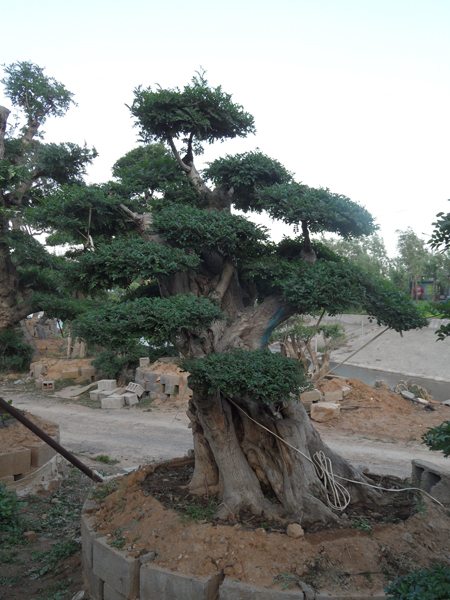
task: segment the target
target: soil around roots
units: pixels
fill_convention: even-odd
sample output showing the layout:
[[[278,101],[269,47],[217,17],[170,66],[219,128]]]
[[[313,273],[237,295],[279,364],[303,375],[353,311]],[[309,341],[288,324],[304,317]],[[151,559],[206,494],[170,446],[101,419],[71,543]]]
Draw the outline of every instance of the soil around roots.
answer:
[[[244,512],[237,517],[230,516],[228,520],[214,521],[213,516],[218,503],[212,495],[194,496],[185,488],[193,469],[192,460],[185,458],[143,468],[115,482],[100,486],[95,493],[100,504],[94,515],[94,528],[103,536],[108,536],[111,543],[116,544],[119,538],[128,555],[134,557],[153,552],[152,559],[157,566],[190,575],[204,577],[218,570],[226,576],[263,588],[298,589],[302,581],[325,593],[379,593],[388,581],[415,568],[432,566],[437,563],[450,567],[450,513],[427,498],[408,492],[391,493],[392,501],[388,506],[353,506],[346,510],[338,525],[315,525],[305,529],[305,536],[295,539],[288,536],[284,526]],[[393,478],[382,483],[394,484]]]

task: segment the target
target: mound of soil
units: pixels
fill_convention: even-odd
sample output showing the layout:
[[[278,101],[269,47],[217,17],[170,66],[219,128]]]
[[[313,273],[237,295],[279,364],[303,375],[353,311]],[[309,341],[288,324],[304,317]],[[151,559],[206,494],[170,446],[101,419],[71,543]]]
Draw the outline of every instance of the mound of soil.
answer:
[[[30,431],[30,430],[20,423],[17,422],[9,425],[8,427],[0,428],[0,453],[9,452],[20,447],[29,447],[42,444],[42,440]],[[32,414],[24,412],[24,415],[32,422],[49,435],[53,436],[57,433],[58,427],[57,425],[42,418]]]
[[[412,569],[439,563],[450,566],[450,518],[448,512],[425,497],[416,500],[410,493],[391,494],[394,502],[387,508],[376,507],[348,509],[339,526],[307,530],[304,537],[293,539],[286,534],[284,527],[278,524],[274,526],[260,518],[242,514],[239,521],[231,514],[228,522],[211,522],[216,504],[214,498],[191,496],[184,488],[191,474],[192,460],[180,460],[158,465],[151,465],[115,482],[114,491],[102,499],[100,508],[96,511],[94,527],[103,536],[107,535],[115,546],[123,546],[133,558],[154,551],[154,562],[160,567],[196,576],[203,577],[219,570],[229,577],[264,588],[297,589],[301,580],[327,593],[378,593],[387,581]],[[111,490],[104,486],[97,490],[98,497]]]
[[[336,379],[321,381],[317,386],[322,392],[336,390],[346,386],[351,388],[349,395],[341,404],[342,408],[339,418],[323,423],[314,423],[315,428],[320,432],[330,428],[338,428],[341,433],[356,434],[374,439],[410,441],[421,441],[421,437],[424,432],[450,418],[450,407],[440,404],[432,404],[433,410],[428,410],[422,405],[414,403],[391,391],[376,389],[356,379]],[[363,408],[344,410],[349,406],[357,406]]]

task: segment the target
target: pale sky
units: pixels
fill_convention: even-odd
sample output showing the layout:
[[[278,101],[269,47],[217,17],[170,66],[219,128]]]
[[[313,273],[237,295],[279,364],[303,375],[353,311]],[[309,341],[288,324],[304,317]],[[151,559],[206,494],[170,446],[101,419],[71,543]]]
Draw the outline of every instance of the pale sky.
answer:
[[[74,93],[78,105],[63,118],[49,120],[44,127],[47,141],[85,143],[96,147],[100,155],[89,171],[89,182],[107,181],[113,163],[137,144],[137,133],[126,105],[132,103],[134,87],[158,84],[164,87],[184,86],[202,65],[212,86],[219,85],[255,117],[257,135],[208,148],[202,160],[211,160],[225,153],[242,152],[257,148],[282,162],[304,184],[327,187],[361,203],[376,217],[390,254],[395,253],[395,230],[410,226],[418,233],[430,234],[436,213],[449,211],[450,103],[450,0],[281,0],[274,2],[247,0],[219,2],[201,0],[161,2],[150,0],[68,2],[19,0],[3,7],[0,57],[3,64],[27,60],[37,63]],[[264,218],[265,224],[274,230],[275,240],[285,231]],[[0,104],[10,105],[0,92]]]

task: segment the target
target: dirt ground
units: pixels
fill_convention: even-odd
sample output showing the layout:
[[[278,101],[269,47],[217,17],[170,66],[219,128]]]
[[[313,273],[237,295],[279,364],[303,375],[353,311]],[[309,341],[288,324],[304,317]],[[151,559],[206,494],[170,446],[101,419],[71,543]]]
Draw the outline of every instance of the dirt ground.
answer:
[[[20,423],[16,422],[4,428],[0,429],[0,453],[8,452],[23,446],[28,447],[41,444],[42,440],[35,435],[30,430]],[[50,436],[54,435],[58,426],[37,416],[25,412],[24,416]]]
[[[419,566],[424,567],[438,562],[448,567],[450,563],[450,514],[426,499],[412,498],[412,504],[401,509],[411,518],[403,520],[395,516],[398,512],[369,507],[359,514],[347,509],[342,528],[307,532],[303,538],[291,539],[282,528],[277,529],[248,515],[244,521],[214,524],[210,521],[215,505],[212,497],[201,500],[184,495],[180,487],[185,484],[191,467],[187,464],[178,472],[174,468],[152,472],[155,467],[147,467],[119,481],[116,491],[104,499],[96,517],[100,531],[135,554],[155,552],[155,563],[162,567],[200,575],[220,569],[228,576],[263,587],[295,589],[301,580],[323,591],[378,593],[387,580]],[[5,378],[0,384],[0,394],[6,399],[13,399],[14,406],[60,424],[61,443],[90,466],[108,475],[126,467],[183,456],[192,446],[192,436],[185,411],[186,401],[156,403],[147,400],[139,405],[118,410],[97,410],[87,399],[71,400],[58,398],[35,388],[34,382],[14,384],[14,378]],[[352,389],[342,408],[359,406],[342,412],[337,420],[313,424],[327,443],[352,463],[373,473],[410,476],[412,458],[423,458],[450,470],[447,459],[438,453],[431,453],[419,442],[423,431],[450,418],[450,408],[440,405],[431,412],[389,391],[375,389],[356,380],[337,379],[322,383],[323,388],[334,389],[346,384]],[[0,600],[45,599],[54,597],[36,595],[27,579],[25,589],[23,575],[17,584],[12,581],[22,569],[13,557],[0,567],[0,574],[16,595],[0,596]],[[56,592],[55,600],[70,600],[80,580],[79,566],[73,565],[73,586]],[[94,459],[101,453],[118,461],[117,465],[102,465]],[[164,502],[167,495],[172,495],[178,505],[171,507]],[[106,494],[108,490],[99,488],[98,494]]]
[[[184,488],[193,466],[178,461],[178,465],[149,466],[119,480],[113,485],[116,490],[100,499],[101,505],[95,515],[95,528],[115,546],[127,549],[132,557],[153,552],[152,560],[157,566],[200,577],[222,570],[226,576],[264,588],[298,589],[301,580],[324,593],[377,593],[393,577],[404,574],[415,568],[440,564],[450,567],[450,512],[429,500],[410,493],[399,493],[393,500],[397,507],[378,505],[357,510],[347,509],[340,526],[316,531],[306,531],[303,537],[294,539],[286,534],[285,527],[254,519],[251,515],[238,522],[231,514],[229,522],[210,523],[214,507],[213,499],[188,498]],[[112,489],[110,483],[103,487],[105,495]],[[96,495],[103,496],[101,486]]]

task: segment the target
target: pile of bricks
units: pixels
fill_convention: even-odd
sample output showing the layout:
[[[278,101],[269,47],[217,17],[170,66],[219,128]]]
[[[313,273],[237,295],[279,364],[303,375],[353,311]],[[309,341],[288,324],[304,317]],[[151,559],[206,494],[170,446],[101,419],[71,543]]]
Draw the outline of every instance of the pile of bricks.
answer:
[[[90,392],[90,396],[91,400],[101,400],[101,409],[114,409],[121,408],[124,406],[131,406],[137,404],[144,393],[144,389],[140,386],[134,383],[131,383],[125,388],[118,387],[116,380],[100,380],[98,383],[98,389]]]
[[[315,389],[305,392],[299,397],[307,410],[310,410],[311,419],[317,422],[326,422],[339,416],[340,412],[340,403],[346,398],[347,398],[351,390],[348,386],[345,386],[340,389],[331,391],[325,391],[323,395],[320,390]]]
[[[44,391],[55,390],[54,381],[55,380],[46,378],[49,372],[49,366],[47,365],[31,363],[30,368],[30,375],[34,377],[36,386]],[[91,367],[73,367],[70,369],[62,370],[60,375],[61,379],[76,379],[81,377],[86,380],[94,381],[96,373],[95,368]]]
[[[29,474],[31,470],[41,467],[54,457],[56,452],[53,448],[43,441],[39,441],[39,443],[33,442],[22,442],[22,447],[13,449],[8,452],[0,452],[0,482],[7,484],[20,480]],[[59,442],[59,427],[55,425],[56,431],[52,436],[55,440]]]
[[[192,391],[188,386],[187,380],[189,373],[180,371],[176,366],[172,365],[172,373],[164,373],[163,363],[161,363],[161,370],[154,366],[149,366],[149,359],[141,359],[141,365],[136,371],[135,381],[139,385],[149,394],[150,398],[165,401],[171,401],[182,398],[188,398],[192,395]]]

